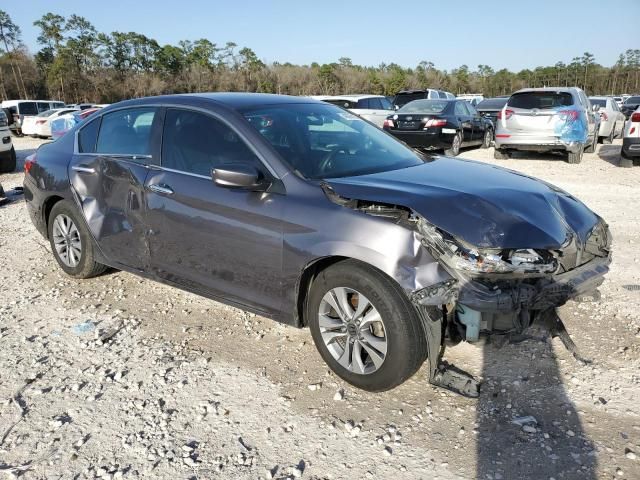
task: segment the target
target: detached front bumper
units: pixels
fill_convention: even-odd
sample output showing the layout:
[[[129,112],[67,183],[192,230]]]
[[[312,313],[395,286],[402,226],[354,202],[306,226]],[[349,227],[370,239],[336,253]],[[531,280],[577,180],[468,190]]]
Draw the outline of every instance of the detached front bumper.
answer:
[[[604,281],[604,277],[608,272],[611,261],[610,257],[598,257],[566,273],[539,278],[534,281],[526,281],[519,279],[507,279],[492,283],[477,279],[453,278],[445,282],[413,292],[412,299],[416,305],[438,305],[457,302],[479,312],[503,314],[518,312],[522,310],[543,310],[561,306],[572,298],[593,292]]]

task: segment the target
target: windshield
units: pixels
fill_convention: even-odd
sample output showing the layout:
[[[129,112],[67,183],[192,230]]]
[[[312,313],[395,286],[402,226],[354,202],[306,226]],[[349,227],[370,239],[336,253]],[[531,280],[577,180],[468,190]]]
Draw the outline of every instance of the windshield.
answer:
[[[408,103],[398,110],[398,113],[419,113],[438,114],[443,112],[447,106],[449,102],[441,100],[416,100]]]
[[[640,103],[640,96],[633,96],[628,98],[627,98],[624,103],[627,104],[636,104]]]
[[[364,121],[357,116],[334,106],[325,104],[287,104],[262,107],[244,112],[245,117],[253,127],[263,135],[286,162],[304,177],[312,179],[333,178],[368,174],[398,169],[422,164],[424,160],[421,156],[378,128]]]
[[[507,102],[508,98],[493,98],[489,99],[486,99],[480,102],[475,108],[479,110],[488,109],[502,109]]]
[[[539,91],[532,92],[528,92],[516,93],[511,96],[508,101],[508,106],[516,108],[529,109],[549,109],[564,106],[569,106],[573,105],[573,98],[571,94],[567,92]]]

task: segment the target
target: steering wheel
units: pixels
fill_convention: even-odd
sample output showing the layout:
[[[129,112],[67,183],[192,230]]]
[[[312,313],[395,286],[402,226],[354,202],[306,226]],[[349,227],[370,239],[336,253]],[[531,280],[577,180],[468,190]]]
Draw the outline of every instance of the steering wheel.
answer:
[[[335,158],[337,154],[341,152],[349,154],[349,147],[342,145],[335,145],[324,157],[321,161],[318,168],[319,173],[325,173],[328,168],[330,167],[331,163]]]

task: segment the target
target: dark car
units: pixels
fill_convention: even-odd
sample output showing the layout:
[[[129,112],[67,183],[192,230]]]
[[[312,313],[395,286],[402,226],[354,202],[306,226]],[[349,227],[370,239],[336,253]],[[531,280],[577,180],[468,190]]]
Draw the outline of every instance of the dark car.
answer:
[[[627,120],[628,120],[632,114],[640,105],[640,96],[629,96],[624,102],[621,107],[621,110]]]
[[[605,222],[570,194],[527,176],[478,162],[423,156],[359,117],[338,107],[306,98],[259,94],[216,93],[154,97],[121,102],[101,110],[56,141],[41,146],[25,163],[25,196],[30,217],[39,231],[48,238],[59,267],[74,278],[88,278],[104,272],[108,265],[270,317],[295,327],[308,327],[324,360],[342,379],[372,392],[391,388],[408,379],[428,358],[430,382],[469,395],[478,395],[474,379],[439,362],[444,339],[476,341],[481,333],[522,332],[535,320],[546,318],[571,297],[593,291],[602,281],[610,262],[610,239]]]
[[[494,133],[497,120],[498,112],[500,112],[506,104],[509,99],[509,96],[499,96],[501,97],[490,98],[486,98],[480,102],[476,105],[476,109],[481,116],[491,121],[494,127]]]
[[[413,148],[424,150],[444,150],[447,155],[454,156],[458,155],[462,147],[479,145],[483,148],[489,148],[493,137],[493,124],[479,114],[471,104],[464,100],[415,100],[402,107],[394,114],[389,116],[383,125],[384,129]]]

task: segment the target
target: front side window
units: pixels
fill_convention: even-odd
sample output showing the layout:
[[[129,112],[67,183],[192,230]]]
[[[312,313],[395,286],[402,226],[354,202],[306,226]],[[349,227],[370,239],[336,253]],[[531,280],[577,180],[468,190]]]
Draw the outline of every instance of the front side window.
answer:
[[[189,110],[169,109],[166,114],[163,133],[162,150],[162,166],[169,169],[210,177],[212,169],[231,163],[248,163],[257,168],[262,167],[259,159],[240,137],[237,133],[224,123],[206,114]]]
[[[258,132],[264,136],[290,167],[304,177],[311,179],[333,178],[367,174],[404,168],[424,163],[424,158],[389,135],[355,115],[330,105],[314,104],[288,104],[261,107],[243,112],[246,119]]]
[[[383,109],[382,104],[379,98],[371,98],[367,101],[369,102],[369,107],[370,109],[379,110]]]
[[[380,100],[382,107],[382,109],[387,110],[393,110],[393,106],[391,102],[386,98],[384,97],[382,97],[378,100]]]
[[[43,112],[47,110],[51,109],[51,107],[49,103],[47,102],[38,102],[37,105],[38,112]]]
[[[103,115],[97,142],[96,152],[104,154],[131,155],[151,155],[150,141],[151,129],[156,110],[155,108],[130,108]]]

